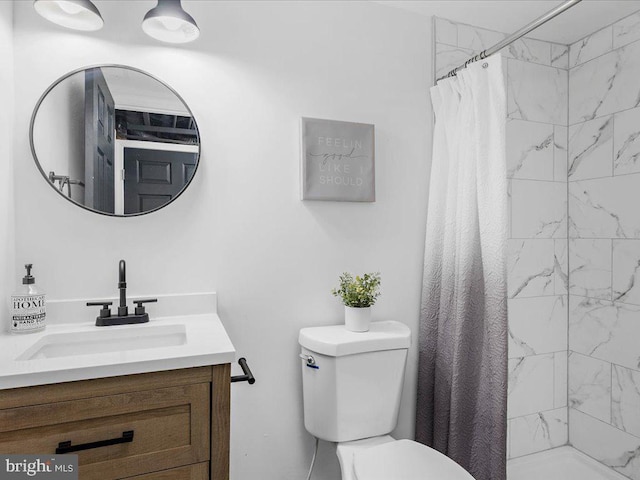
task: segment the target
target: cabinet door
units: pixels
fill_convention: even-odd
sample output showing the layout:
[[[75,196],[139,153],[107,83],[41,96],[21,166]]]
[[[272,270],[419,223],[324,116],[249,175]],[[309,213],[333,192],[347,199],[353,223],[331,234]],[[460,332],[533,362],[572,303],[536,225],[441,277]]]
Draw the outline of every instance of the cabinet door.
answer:
[[[55,453],[61,442],[69,442],[72,447],[84,447],[80,450],[70,452],[78,455],[80,479],[85,480],[113,480],[208,461],[210,457],[210,382],[87,398],[0,410],[0,451],[8,454]],[[126,432],[133,432],[133,439],[127,442],[104,446],[105,441],[122,438]]]
[[[197,464],[148,474],[127,478],[127,480],[209,480],[209,464],[206,462]]]

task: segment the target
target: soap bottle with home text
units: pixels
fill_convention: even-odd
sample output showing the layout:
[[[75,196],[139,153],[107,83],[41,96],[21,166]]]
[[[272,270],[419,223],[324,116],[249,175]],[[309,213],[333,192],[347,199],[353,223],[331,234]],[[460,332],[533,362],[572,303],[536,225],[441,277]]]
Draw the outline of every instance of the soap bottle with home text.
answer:
[[[11,324],[10,331],[13,333],[29,333],[41,331],[46,327],[46,317],[45,294],[37,289],[35,283],[35,279],[31,274],[32,264],[26,264],[25,266],[27,273],[22,280],[22,284],[18,290],[11,296]]]

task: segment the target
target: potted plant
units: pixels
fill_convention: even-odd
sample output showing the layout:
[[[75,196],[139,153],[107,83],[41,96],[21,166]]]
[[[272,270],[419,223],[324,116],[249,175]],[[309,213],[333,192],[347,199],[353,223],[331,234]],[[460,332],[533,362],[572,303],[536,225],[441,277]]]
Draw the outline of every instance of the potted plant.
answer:
[[[380,294],[379,290],[381,281],[380,273],[368,273],[354,278],[352,274],[345,272],[340,277],[340,284],[338,288],[334,288],[331,293],[335,296],[340,297],[345,307],[345,325],[348,330],[359,332],[363,332],[368,331],[371,320],[371,307],[376,301]]]

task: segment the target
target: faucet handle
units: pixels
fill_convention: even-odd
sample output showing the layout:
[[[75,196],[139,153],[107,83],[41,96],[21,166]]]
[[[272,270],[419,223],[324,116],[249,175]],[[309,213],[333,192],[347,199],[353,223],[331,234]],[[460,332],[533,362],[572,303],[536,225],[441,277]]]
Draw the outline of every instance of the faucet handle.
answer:
[[[142,315],[146,313],[143,304],[148,303],[155,303],[159,300],[155,299],[143,299],[141,300],[135,300],[132,302],[136,304],[135,313],[137,315]]]
[[[111,306],[113,302],[109,301],[110,302],[103,301],[99,301],[97,302],[87,302],[86,305],[89,306],[102,306],[102,309],[100,311],[99,318],[107,318],[111,316],[111,312],[109,307]]]

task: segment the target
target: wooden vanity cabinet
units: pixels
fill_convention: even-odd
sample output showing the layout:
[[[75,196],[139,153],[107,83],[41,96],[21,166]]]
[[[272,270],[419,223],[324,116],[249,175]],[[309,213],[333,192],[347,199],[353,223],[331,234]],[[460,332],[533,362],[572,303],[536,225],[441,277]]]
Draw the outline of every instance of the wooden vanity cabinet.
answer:
[[[119,479],[152,480],[229,480],[230,364],[219,365],[11,389],[0,391],[0,452],[6,454],[55,454],[58,448],[87,447],[81,450],[69,452],[78,455],[80,480],[115,480]],[[97,442],[114,439],[114,444],[106,445]]]

